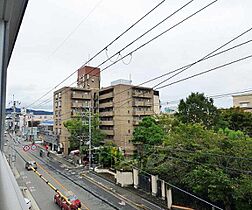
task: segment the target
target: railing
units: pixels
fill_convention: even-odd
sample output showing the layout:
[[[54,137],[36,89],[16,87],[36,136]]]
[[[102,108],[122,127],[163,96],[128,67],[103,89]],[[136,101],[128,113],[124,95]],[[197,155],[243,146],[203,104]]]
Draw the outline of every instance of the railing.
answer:
[[[99,112],[99,114],[101,117],[104,116],[114,116],[114,111],[110,111],[108,112]]]

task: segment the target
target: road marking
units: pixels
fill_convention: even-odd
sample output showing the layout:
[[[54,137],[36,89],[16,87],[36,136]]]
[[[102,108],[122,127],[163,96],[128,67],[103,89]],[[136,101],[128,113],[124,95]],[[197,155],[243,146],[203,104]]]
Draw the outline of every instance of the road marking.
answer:
[[[65,187],[56,179],[51,175],[50,174],[47,170],[42,167],[39,163],[37,163],[38,167],[39,167],[46,172],[49,176],[50,177],[58,184],[67,192],[70,190],[66,189],[66,187]],[[31,156],[26,153],[23,153],[28,156],[30,160],[34,160]],[[88,210],[91,210],[82,202],[81,202],[84,207]]]
[[[99,186],[105,190],[107,192],[112,194],[117,198],[121,200],[122,199],[128,203],[128,205],[132,206],[134,209],[135,207],[145,209],[145,208],[146,207],[141,204],[136,203],[123,196],[119,194],[115,194],[115,193],[111,191],[111,188],[109,188],[106,186],[105,185],[96,183],[93,179],[93,178],[88,177],[88,176],[83,173],[82,174],[83,178],[84,177],[94,184],[94,185]]]

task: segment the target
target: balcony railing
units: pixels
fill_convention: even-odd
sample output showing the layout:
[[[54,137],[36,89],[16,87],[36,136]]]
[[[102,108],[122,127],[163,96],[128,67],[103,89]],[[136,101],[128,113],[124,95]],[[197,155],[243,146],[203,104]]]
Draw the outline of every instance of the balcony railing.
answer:
[[[152,106],[152,102],[150,101],[133,101],[132,104],[134,106]]]
[[[101,129],[105,134],[110,135],[114,135],[114,130],[103,130]]]
[[[110,111],[108,112],[99,112],[99,116],[103,117],[104,116],[114,116],[114,111]]]
[[[146,93],[142,92],[142,93],[137,91],[133,91],[132,94],[133,97],[137,97],[148,98],[152,98],[153,95],[150,93],[144,92]]]
[[[114,122],[112,121],[100,121],[100,125],[114,125]]]
[[[151,110],[144,110],[146,111],[142,110],[141,111],[139,110],[133,110],[133,115],[138,115],[136,116],[143,115],[152,115],[155,113]]]
[[[99,106],[100,108],[113,107],[113,102],[108,102],[104,103],[100,103]]]
[[[83,94],[78,93],[74,94],[72,93],[71,97],[74,99],[82,99],[91,100],[91,98],[90,94],[85,94],[81,93]]]
[[[110,92],[105,94],[99,95],[99,100],[110,98],[112,98],[114,96],[113,92]]]

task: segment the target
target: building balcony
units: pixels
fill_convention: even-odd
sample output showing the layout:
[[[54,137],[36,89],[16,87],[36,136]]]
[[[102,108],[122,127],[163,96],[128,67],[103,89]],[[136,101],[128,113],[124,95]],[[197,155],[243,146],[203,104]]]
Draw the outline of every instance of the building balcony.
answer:
[[[108,116],[114,116],[114,111],[109,111],[111,112],[99,112],[99,116],[101,117]]]
[[[152,106],[152,102],[150,101],[133,101],[132,104],[134,106]]]
[[[154,113],[154,112],[150,110],[148,111],[144,110],[146,111],[133,110],[133,113],[132,114],[137,116],[146,115],[153,115]]]
[[[133,120],[133,125],[139,125],[139,122],[141,121],[137,120]]]
[[[99,106],[100,108],[113,107],[113,102],[108,102],[104,103],[100,103]]]
[[[90,94],[77,93],[73,94],[73,92],[71,95],[72,99],[80,99],[78,100],[82,99],[87,100],[91,100],[91,98]]]
[[[114,125],[114,122],[112,121],[100,121],[100,125]]]
[[[114,130],[102,130],[101,128],[101,131],[108,135],[114,135]]]
[[[72,112],[71,115],[71,117],[77,117],[81,116],[81,113],[79,112]]]
[[[143,93],[135,91],[133,91],[132,94],[133,97],[146,98],[152,98],[153,96],[153,94],[149,93]]]
[[[86,103],[71,103],[71,107],[76,108],[81,108],[88,107],[88,104]]]
[[[113,98],[114,96],[113,91],[110,92],[105,94],[99,95],[99,100],[110,98]]]

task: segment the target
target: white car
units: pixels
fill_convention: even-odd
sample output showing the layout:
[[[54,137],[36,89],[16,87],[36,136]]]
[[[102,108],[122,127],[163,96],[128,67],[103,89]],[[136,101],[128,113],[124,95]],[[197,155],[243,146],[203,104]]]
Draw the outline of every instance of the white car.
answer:
[[[27,199],[29,198],[24,198],[25,201],[28,208],[31,209],[31,200]]]

